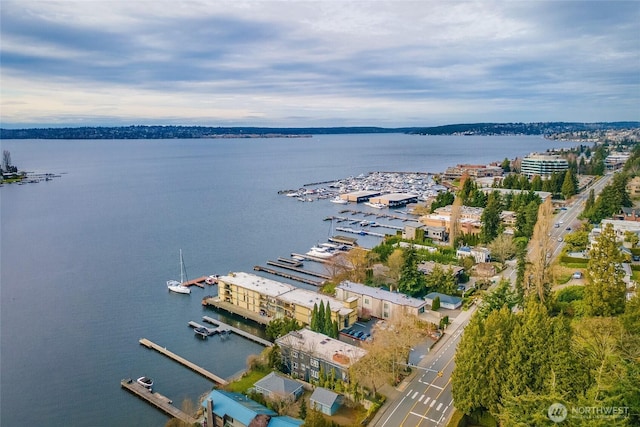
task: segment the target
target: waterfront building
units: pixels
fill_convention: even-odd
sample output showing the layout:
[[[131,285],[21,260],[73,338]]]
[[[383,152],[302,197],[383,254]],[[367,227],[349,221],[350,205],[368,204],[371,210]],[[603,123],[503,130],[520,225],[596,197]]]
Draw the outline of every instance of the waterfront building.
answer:
[[[358,313],[359,317],[368,317],[370,316],[382,319],[391,319],[403,315],[411,315],[418,316],[425,312],[426,303],[423,299],[413,298],[401,293],[387,291],[383,289],[364,285],[359,283],[348,281],[342,281],[336,288],[336,298],[343,301],[356,301]]]
[[[294,378],[299,378],[305,381],[316,380],[320,379],[320,371],[330,376],[333,372],[333,377],[344,381],[348,380],[348,371],[351,366],[366,354],[366,350],[305,328],[297,331],[293,331],[275,340],[280,349],[283,363]]]
[[[437,230],[443,227],[447,235],[447,239],[450,232],[450,213],[446,214],[441,214],[431,213],[433,214],[424,215],[419,218],[420,222],[428,228],[435,230]],[[460,226],[461,231],[467,234],[479,234],[482,225],[480,219],[464,218],[460,218],[458,222]]]
[[[321,300],[324,306],[330,306],[332,320],[338,323],[339,328],[350,327],[357,319],[357,314],[355,306],[320,293],[300,288],[256,275],[242,272],[235,272],[218,278],[218,299],[234,307],[270,318],[293,318],[304,325],[310,324],[314,305],[320,305]]]
[[[381,194],[379,191],[374,191],[363,190],[359,191],[356,191],[340,195],[341,199],[346,200],[350,202],[354,202],[359,203],[369,201],[370,198],[378,196]]]
[[[419,240],[422,238],[429,238],[435,241],[448,241],[448,234],[444,226],[428,226],[418,222],[409,222],[404,225],[401,238],[411,240]],[[419,234],[422,233],[422,236]]]
[[[206,397],[203,401],[202,405],[205,410],[205,417],[208,426],[215,427],[231,426],[236,427],[247,427],[250,425],[265,425],[283,427],[299,427],[304,424],[304,421],[287,416],[279,416],[278,413],[250,399],[246,396],[240,393],[230,392],[222,390],[213,389]]]
[[[553,172],[565,172],[568,168],[568,163],[566,159],[556,155],[552,155],[535,153],[531,153],[530,155],[523,158],[521,164],[520,169],[521,173],[529,178],[537,175],[543,178],[548,178]]]
[[[511,189],[501,188],[487,187],[483,187],[479,190],[488,195],[496,190],[503,197],[508,194],[518,195],[519,194],[532,192],[532,190]],[[533,191],[534,194],[541,198],[542,203],[547,199],[552,197],[552,193],[543,191]]]
[[[392,193],[369,198],[370,202],[374,204],[378,204],[383,205],[387,207],[394,207],[403,206],[412,203],[417,203],[418,199],[418,195],[407,193]]]

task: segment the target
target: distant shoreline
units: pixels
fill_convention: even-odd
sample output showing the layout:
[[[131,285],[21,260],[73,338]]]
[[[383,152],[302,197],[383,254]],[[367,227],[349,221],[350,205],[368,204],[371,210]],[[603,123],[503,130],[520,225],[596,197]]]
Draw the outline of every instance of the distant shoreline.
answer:
[[[455,135],[488,136],[538,135],[546,137],[555,134],[565,134],[571,132],[592,132],[640,128],[640,122],[569,123],[565,122],[545,122],[543,123],[489,123],[459,124],[431,127],[406,127],[394,128],[372,127],[300,127],[292,128],[236,127],[176,126],[145,126],[93,127],[35,128],[14,129],[0,128],[0,139],[173,139],[228,138],[307,138],[316,135],[401,133],[415,135]]]

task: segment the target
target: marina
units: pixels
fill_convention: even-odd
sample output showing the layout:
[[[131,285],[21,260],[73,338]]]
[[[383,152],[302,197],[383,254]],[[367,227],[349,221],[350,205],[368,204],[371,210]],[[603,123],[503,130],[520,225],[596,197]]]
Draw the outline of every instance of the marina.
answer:
[[[320,278],[327,280],[331,280],[331,277],[325,274],[303,269],[298,267],[286,264],[281,263],[276,261],[267,261],[267,264],[270,265],[289,270],[308,275]]]
[[[177,362],[185,366],[210,380],[222,385],[226,385],[229,383],[224,379],[193,363],[157,344],[145,338],[139,340],[140,344],[150,349],[152,349]]]
[[[129,378],[121,380],[121,387],[127,390],[133,394],[146,401],[175,419],[176,418],[189,425],[193,425],[197,420],[174,406],[172,400],[156,392],[152,392],[148,389]]]
[[[257,265],[252,268],[256,271],[265,272],[274,275],[303,283],[314,286],[320,287],[323,283],[321,282],[284,272],[274,269]]]

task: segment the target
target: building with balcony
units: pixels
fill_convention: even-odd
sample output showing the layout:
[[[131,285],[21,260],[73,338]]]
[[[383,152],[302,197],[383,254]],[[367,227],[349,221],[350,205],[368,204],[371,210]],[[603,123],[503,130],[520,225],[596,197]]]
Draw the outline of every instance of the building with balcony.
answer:
[[[297,331],[293,331],[275,340],[280,349],[283,363],[294,378],[299,378],[305,381],[319,380],[321,371],[328,375],[333,375],[335,379],[347,380],[349,367],[356,362],[366,354],[365,350],[358,347],[310,330],[306,328]]]
[[[349,281],[342,281],[336,288],[336,298],[343,301],[357,301],[358,316],[363,317],[371,316],[382,319],[391,319],[398,316],[407,314],[417,316],[425,312],[426,303],[423,299],[413,298],[401,293],[392,292],[377,288]]]

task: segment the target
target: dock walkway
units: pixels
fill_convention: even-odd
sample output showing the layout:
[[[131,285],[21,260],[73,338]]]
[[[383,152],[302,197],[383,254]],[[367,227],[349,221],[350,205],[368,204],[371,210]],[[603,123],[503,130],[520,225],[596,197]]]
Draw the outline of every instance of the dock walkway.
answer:
[[[121,387],[126,389],[140,398],[146,401],[160,409],[169,415],[180,420],[189,425],[194,425],[198,420],[172,405],[172,401],[159,393],[150,391],[133,380],[129,378],[121,380]]]
[[[325,274],[320,273],[303,269],[293,265],[277,261],[273,261],[269,260],[266,264],[274,266],[285,269],[312,276],[321,278],[330,281],[331,277]]]
[[[277,270],[270,268],[257,265],[254,267],[254,271],[260,271],[297,281],[303,283],[319,287],[324,284],[321,282],[295,275]]]
[[[204,276],[191,280],[187,281],[182,284],[185,286],[190,286],[194,285],[199,287],[204,288],[205,281],[207,277],[205,276]]]
[[[168,350],[164,347],[162,347],[145,338],[139,340],[140,344],[145,346],[158,352],[191,369],[195,372],[221,385],[227,385],[228,381],[191,362],[176,354]],[[230,326],[229,329],[233,329]]]
[[[203,321],[213,324],[219,327],[230,330],[232,332],[251,340],[267,347],[273,346],[273,343],[269,341],[229,325],[216,319],[214,319],[208,316],[203,316]]]

